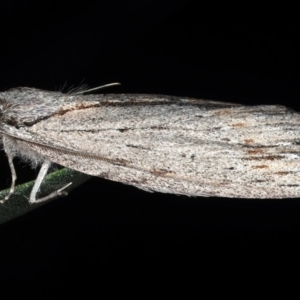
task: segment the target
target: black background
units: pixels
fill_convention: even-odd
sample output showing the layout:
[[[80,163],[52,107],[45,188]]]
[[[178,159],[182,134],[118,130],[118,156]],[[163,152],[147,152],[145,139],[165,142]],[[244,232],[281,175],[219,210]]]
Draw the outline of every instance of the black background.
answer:
[[[0,91],[20,85],[58,91],[66,82],[68,87],[86,83],[91,87],[119,81],[123,86],[108,89],[104,92],[147,93],[166,94],[251,104],[283,104],[299,110],[299,38],[297,18],[292,16],[292,8],[288,13],[271,11],[261,12],[259,8],[220,7],[215,2],[210,9],[198,1],[133,1],[114,1],[59,2],[47,1],[11,1],[1,5],[0,16]],[[86,283],[99,285],[103,278],[128,277],[131,270],[142,277],[154,270],[156,275],[151,280],[168,273],[178,274],[178,278],[196,272],[196,276],[212,278],[218,274],[226,275],[229,270],[242,274],[255,270],[256,274],[277,272],[280,266],[296,266],[299,251],[298,238],[300,231],[300,199],[262,200],[195,198],[144,192],[135,188],[93,177],[88,183],[73,191],[68,197],[57,200],[24,216],[0,226],[1,259],[0,282],[14,291],[16,284],[26,287],[38,286],[46,293],[63,287]],[[16,160],[19,183],[35,178],[37,173]],[[4,153],[1,151],[1,189],[9,185],[10,172]]]

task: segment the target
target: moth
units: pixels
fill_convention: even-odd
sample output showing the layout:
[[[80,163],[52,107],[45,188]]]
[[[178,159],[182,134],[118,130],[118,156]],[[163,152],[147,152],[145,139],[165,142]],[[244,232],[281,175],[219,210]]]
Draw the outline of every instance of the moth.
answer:
[[[40,186],[52,162],[87,174],[131,185],[150,192],[154,191],[158,192],[192,196],[210,197],[259,198],[290,198],[300,196],[300,114],[283,106],[246,106],[238,104],[189,98],[157,95],[127,94],[89,94],[85,96],[83,92],[67,94],[23,87],[0,93],[0,136],[12,173],[12,182],[9,194],[2,201],[6,201],[13,192],[16,178],[13,159],[16,155],[35,166],[42,165],[30,196],[29,203],[41,202],[64,193],[66,186],[40,199],[36,199]]]

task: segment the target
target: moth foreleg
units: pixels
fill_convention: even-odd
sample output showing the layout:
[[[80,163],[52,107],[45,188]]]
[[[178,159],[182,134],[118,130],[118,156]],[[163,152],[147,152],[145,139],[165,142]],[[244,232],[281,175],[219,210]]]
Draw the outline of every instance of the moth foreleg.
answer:
[[[51,164],[51,162],[47,160],[45,160],[42,165],[40,170],[33,187],[30,195],[29,202],[31,204],[36,203],[40,203],[59,196],[66,196],[68,193],[64,190],[69,186],[73,183],[72,182],[59,189],[44,197],[39,199],[36,199],[37,194],[40,188],[42,182]]]
[[[13,162],[13,155],[11,155],[11,152],[7,149],[6,144],[5,142],[4,145],[4,149],[8,158],[8,160],[11,172],[12,177],[12,181],[10,189],[8,194],[5,198],[0,200],[0,203],[3,203],[8,200],[13,193],[15,188],[15,182],[17,178]]]

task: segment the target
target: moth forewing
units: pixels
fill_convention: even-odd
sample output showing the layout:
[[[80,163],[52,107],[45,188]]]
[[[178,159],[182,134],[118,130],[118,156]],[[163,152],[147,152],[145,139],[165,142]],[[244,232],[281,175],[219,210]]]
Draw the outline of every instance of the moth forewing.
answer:
[[[125,183],[145,190],[194,196],[213,196],[247,198],[277,198],[298,197],[300,190],[299,180],[300,172],[299,114],[282,106],[245,106],[229,103],[167,96],[114,94],[100,95],[69,95],[33,90],[35,95],[42,95],[36,102],[27,96],[35,114],[32,117],[28,108],[26,118],[21,116],[22,101],[18,101],[16,125],[8,117],[1,122],[1,133],[9,140],[6,152],[25,157],[34,162],[52,162],[87,174]],[[55,99],[56,105],[49,110],[43,101],[48,96]]]

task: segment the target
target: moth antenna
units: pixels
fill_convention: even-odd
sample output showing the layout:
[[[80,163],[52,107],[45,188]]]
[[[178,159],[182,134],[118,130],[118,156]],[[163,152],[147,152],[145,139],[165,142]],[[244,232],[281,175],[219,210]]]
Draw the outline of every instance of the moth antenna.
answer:
[[[68,193],[64,190],[73,183],[71,182],[69,183],[63,187],[42,198],[38,199],[36,199],[37,194],[40,188],[42,182],[51,164],[50,160],[45,160],[42,165],[38,175],[36,179],[30,195],[29,202],[31,204],[36,203],[40,203],[59,196],[66,196]]]
[[[80,95],[94,91],[104,88],[112,86],[121,85],[121,83],[117,82],[113,83],[112,83],[104,85],[94,88],[82,91],[77,91],[79,92],[72,93],[72,95]]]
[[[60,92],[63,92],[66,87],[67,83],[67,81],[64,82],[64,83],[59,89]]]
[[[16,179],[17,179],[16,173],[13,162],[13,157],[6,146],[6,143],[3,141],[4,150],[8,158],[8,160],[11,172],[12,178],[11,186],[8,194],[5,198],[0,200],[0,203],[3,203],[9,199],[10,197],[14,192]]]

